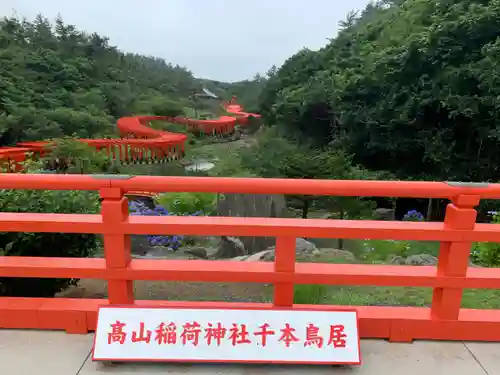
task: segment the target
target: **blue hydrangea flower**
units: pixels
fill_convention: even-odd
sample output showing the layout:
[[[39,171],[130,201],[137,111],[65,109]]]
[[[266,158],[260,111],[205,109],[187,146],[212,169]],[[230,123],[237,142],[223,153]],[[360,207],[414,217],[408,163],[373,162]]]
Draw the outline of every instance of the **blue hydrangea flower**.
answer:
[[[415,210],[411,210],[406,213],[403,218],[404,221],[423,221],[424,219],[424,218],[423,214],[414,209]]]
[[[144,203],[135,201],[129,201],[129,211],[130,215],[135,216],[176,216],[161,206],[157,206],[153,209],[147,207]],[[172,236],[168,235],[152,235],[148,237],[148,241],[151,246],[164,246],[168,247],[173,250],[178,250],[182,246],[183,236],[175,235]],[[191,216],[198,216],[203,214],[200,210]]]

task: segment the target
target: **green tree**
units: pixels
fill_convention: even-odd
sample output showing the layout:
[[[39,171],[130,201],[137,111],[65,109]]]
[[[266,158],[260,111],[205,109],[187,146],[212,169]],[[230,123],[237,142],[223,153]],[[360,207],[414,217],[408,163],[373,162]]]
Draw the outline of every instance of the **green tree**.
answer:
[[[500,22],[500,0],[429,1],[425,0],[393,0],[370,3],[363,12],[349,14],[338,35],[318,52],[302,50],[293,56],[268,80],[262,96],[261,108],[267,122],[283,127],[289,137],[320,146],[330,145],[331,149],[341,149],[354,156],[354,162],[372,170],[388,170],[400,178],[489,181],[497,178],[500,166],[500,154],[498,150],[500,110],[497,102],[500,72]]]
[[[300,147],[277,136],[275,130],[271,130],[264,133],[259,139],[257,145],[246,150],[242,155],[242,165],[259,176],[301,179],[338,179],[342,180],[357,179],[372,179],[378,176],[352,164],[351,158],[341,152],[326,150],[314,150],[304,147]],[[340,219],[349,218],[357,218],[370,212],[373,207],[373,202],[357,197],[330,197],[303,195],[293,195],[290,200],[298,202],[302,212],[302,218],[307,218],[311,207],[316,206],[325,207],[337,213]]]
[[[94,33],[90,34],[77,30],[75,26],[65,23],[60,16],[52,23],[40,14],[31,22],[13,17],[0,19],[0,122],[0,146],[11,145],[19,141],[38,140],[67,136],[86,138],[108,136],[114,133],[113,125],[118,117],[130,115],[138,111],[144,114],[167,115],[181,115],[187,97],[197,82],[187,69],[170,64],[162,59],[121,52],[110,44],[107,38]]]

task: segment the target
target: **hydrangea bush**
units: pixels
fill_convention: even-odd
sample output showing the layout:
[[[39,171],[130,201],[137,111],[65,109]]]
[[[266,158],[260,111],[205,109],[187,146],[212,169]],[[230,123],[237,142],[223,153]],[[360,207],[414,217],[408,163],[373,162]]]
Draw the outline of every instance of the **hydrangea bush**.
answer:
[[[416,210],[410,210],[404,215],[403,220],[406,221],[424,221],[424,217],[422,213],[421,213]]]
[[[153,210],[144,204],[144,203],[136,201],[129,201],[129,211],[130,215],[137,216],[181,216],[178,214],[170,212],[163,207],[158,205],[157,204]],[[148,235],[148,241],[150,246],[164,246],[169,248],[175,251],[179,249],[183,244],[184,236],[176,235]],[[185,213],[185,216],[199,216],[204,214],[200,211],[190,215]]]

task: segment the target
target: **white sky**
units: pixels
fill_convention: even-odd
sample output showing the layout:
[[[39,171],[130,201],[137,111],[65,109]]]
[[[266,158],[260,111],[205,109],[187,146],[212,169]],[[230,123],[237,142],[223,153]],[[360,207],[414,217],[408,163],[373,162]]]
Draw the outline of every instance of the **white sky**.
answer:
[[[127,52],[133,52],[161,57],[172,63],[186,66],[198,77],[227,81],[235,81],[253,77],[257,72],[265,73],[272,64],[280,65],[289,57],[303,47],[314,49],[320,48],[327,43],[327,39],[336,36],[339,21],[344,19],[348,11],[364,8],[369,0],[187,0],[85,0],[81,1],[63,0],[0,0],[0,16],[18,15],[32,20],[39,12],[53,21],[59,12],[65,21],[89,32],[96,32],[110,38],[110,43]]]

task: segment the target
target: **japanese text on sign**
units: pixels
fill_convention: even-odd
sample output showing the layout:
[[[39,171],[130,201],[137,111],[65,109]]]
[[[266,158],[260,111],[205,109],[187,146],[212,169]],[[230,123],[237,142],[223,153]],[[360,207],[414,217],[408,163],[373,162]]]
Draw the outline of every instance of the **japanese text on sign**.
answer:
[[[143,360],[232,361],[331,363],[359,363],[359,343],[356,312],[335,311],[291,311],[257,310],[175,309],[159,309],[108,307],[100,309],[94,351],[94,359],[110,360],[117,359]]]
[[[232,346],[252,343],[250,336],[256,337],[257,345],[266,347],[268,342],[268,336],[275,337],[287,347],[301,341],[296,335],[296,330],[287,322],[277,335],[267,322],[259,326],[259,330],[252,332],[248,331],[247,325],[234,323],[230,328],[226,328],[220,322],[207,324],[204,328],[196,321],[183,324],[178,334],[177,324],[172,322],[168,323],[162,322],[153,330],[146,329],[144,322],[139,322],[139,330],[132,330],[130,334],[125,331],[126,323],[117,320],[115,323],[111,323],[108,335],[108,344],[117,343],[123,345],[129,338],[132,343],[139,342],[176,345],[178,341],[182,345],[192,344],[197,347],[202,340],[207,345],[215,345],[220,346],[223,340],[228,340]],[[304,347],[311,346],[322,347],[324,343],[335,348],[346,348],[346,340],[345,327],[341,325],[330,325],[327,342],[319,333],[320,328],[311,323],[304,328],[305,334],[303,342]]]

